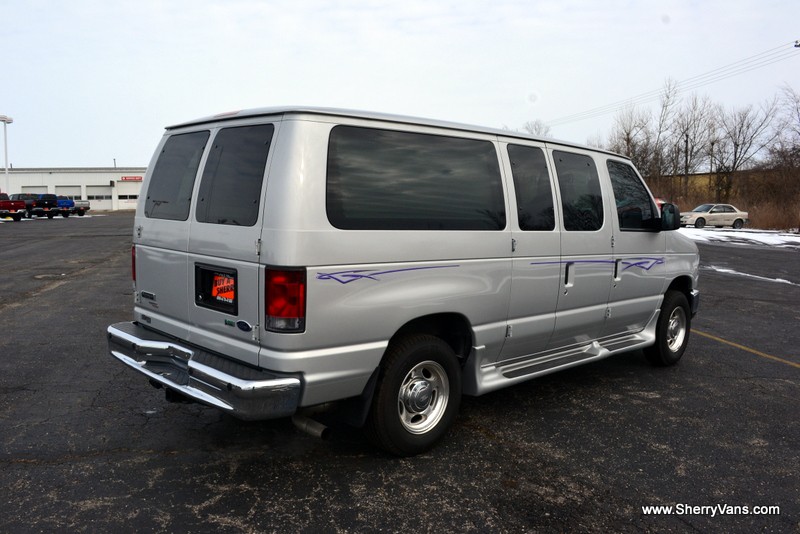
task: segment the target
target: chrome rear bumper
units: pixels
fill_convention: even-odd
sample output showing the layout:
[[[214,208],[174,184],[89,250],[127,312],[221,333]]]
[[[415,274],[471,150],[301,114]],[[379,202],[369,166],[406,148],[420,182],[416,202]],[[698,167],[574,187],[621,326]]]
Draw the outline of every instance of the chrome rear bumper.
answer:
[[[131,322],[124,322],[109,326],[107,330],[109,349],[111,355],[126,365],[148,377],[151,381],[171,389],[195,401],[223,410],[240,419],[257,420],[289,416],[295,413],[299,403],[302,388],[300,378],[292,376],[279,376],[269,372],[253,368],[199,349],[181,344],[170,338]]]

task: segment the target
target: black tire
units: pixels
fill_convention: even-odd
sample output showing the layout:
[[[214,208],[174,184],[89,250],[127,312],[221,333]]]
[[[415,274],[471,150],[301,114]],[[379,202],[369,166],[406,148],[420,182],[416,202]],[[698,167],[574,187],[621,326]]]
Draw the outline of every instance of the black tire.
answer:
[[[644,349],[644,354],[651,364],[659,366],[670,366],[676,364],[681,358],[688,344],[691,327],[691,314],[687,298],[683,293],[671,290],[665,294],[656,328],[656,340],[654,345]]]
[[[79,211],[77,212],[78,216],[83,217],[84,215],[84,211]]]
[[[741,229],[744,225],[744,224],[743,220],[739,219],[736,219],[733,224],[732,227],[735,229]]]
[[[695,222],[695,228],[701,229],[705,227],[706,223],[705,219],[701,217],[702,218],[698,218]]]
[[[68,213],[62,213],[62,217],[67,218],[71,215]]]
[[[428,450],[445,435],[457,415],[461,398],[461,370],[452,348],[439,338],[428,335],[416,335],[400,339],[390,345],[381,364],[378,381],[365,429],[367,436],[374,445],[396,456],[412,456]]]
[[[47,214],[47,218],[49,219],[53,219],[55,216],[55,214],[53,213],[48,212]]]
[[[12,217],[13,221],[18,222],[20,222],[22,218],[22,214],[20,213],[19,213],[12,215]]]

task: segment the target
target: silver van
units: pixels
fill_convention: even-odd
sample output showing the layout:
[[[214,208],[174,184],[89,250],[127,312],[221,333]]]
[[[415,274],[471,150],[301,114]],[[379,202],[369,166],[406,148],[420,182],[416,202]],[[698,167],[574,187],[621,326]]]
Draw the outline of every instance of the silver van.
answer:
[[[293,416],[297,424],[317,433],[324,428],[304,415],[313,407],[326,406],[365,431],[376,445],[399,456],[426,451],[444,435],[458,413],[461,395],[479,395],[550,373],[638,348],[655,365],[673,365],[683,356],[698,303],[698,251],[694,244],[675,231],[681,223],[676,207],[667,203],[660,211],[631,161],[616,154],[513,132],[389,115],[316,108],[268,108],[212,116],[167,128],[146,174],[133,229],[134,320],[108,327],[109,353],[166,391],[168,400],[194,400],[248,420]]]

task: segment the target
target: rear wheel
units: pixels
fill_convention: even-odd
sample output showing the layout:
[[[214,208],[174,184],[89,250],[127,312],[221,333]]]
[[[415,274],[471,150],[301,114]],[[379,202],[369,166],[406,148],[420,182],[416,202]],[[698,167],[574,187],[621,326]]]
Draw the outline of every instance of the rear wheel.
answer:
[[[55,217],[55,213],[48,212],[47,214],[47,218],[49,219],[53,219]]]
[[[70,214],[68,213],[62,213],[62,217],[67,218],[68,218]]]
[[[22,214],[21,213],[17,213],[17,214],[12,215],[12,219],[16,222],[20,222],[22,218]]]
[[[449,345],[437,337],[426,335],[417,335],[401,339],[391,344],[382,363],[376,391],[373,400],[366,427],[367,436],[377,446],[390,453],[400,456],[410,456],[426,451],[445,435],[456,416],[460,405],[461,389],[461,372],[455,355]]]
[[[661,366],[668,366],[676,364],[681,358],[688,344],[691,325],[691,316],[688,301],[685,295],[681,292],[670,290],[665,294],[656,328],[656,341],[654,345],[644,350],[645,356],[651,364]]]
[[[744,222],[740,219],[736,219],[733,224],[732,227],[735,229],[740,229],[744,226]]]
[[[695,222],[695,227],[701,229],[704,227],[705,227],[706,223],[705,219],[701,217],[702,218],[698,218]]]

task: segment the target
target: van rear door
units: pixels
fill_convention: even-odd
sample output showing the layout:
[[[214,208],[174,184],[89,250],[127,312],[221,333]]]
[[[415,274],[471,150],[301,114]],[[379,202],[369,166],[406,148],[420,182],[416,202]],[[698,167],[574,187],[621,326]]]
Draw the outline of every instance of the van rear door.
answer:
[[[198,188],[188,245],[189,313],[191,327],[187,340],[193,343],[254,365],[258,365],[259,330],[263,307],[261,292],[263,271],[259,263],[261,245],[260,241],[269,153],[275,131],[274,123],[227,125],[214,132]]]
[[[133,241],[135,249],[136,293],[136,318],[156,329],[177,337],[184,339],[188,332],[187,320],[189,296],[187,277],[188,266],[187,259],[191,201],[197,174],[210,134],[208,130],[167,135],[162,141],[151,164],[143,189],[145,193],[144,202],[139,205],[135,222]]]

